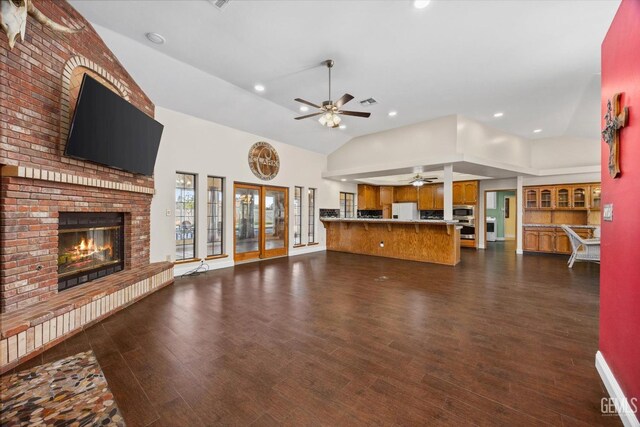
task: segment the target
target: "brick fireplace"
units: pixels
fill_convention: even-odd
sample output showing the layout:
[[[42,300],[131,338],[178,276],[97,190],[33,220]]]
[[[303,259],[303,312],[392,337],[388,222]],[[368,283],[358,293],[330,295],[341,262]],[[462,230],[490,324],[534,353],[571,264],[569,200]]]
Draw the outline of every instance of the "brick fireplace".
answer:
[[[153,178],[134,174],[83,161],[68,158],[63,155],[80,81],[85,72],[153,118],[154,105],[129,75],[86,20],[64,1],[32,0],[43,13],[55,21],[71,27],[85,29],[75,34],[59,33],[43,27],[33,19],[28,18],[25,39],[9,50],[6,35],[0,33],[0,56],[3,83],[0,87],[0,217],[2,221],[0,228],[0,371],[4,371],[32,355],[58,342],[83,327],[102,318],[173,281],[173,266],[169,263],[149,264],[150,206],[154,191]],[[91,217],[113,222],[102,226],[88,222]],[[120,227],[117,232],[100,233],[97,228]]]

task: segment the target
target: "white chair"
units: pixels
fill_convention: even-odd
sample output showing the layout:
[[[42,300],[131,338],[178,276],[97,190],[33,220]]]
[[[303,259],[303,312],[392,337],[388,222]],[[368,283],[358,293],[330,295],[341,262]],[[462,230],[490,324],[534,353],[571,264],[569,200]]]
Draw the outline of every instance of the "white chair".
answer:
[[[567,235],[570,241],[572,248],[572,254],[568,262],[569,269],[571,268],[576,260],[583,261],[600,262],[600,239],[584,239],[568,226],[566,225],[560,225]]]

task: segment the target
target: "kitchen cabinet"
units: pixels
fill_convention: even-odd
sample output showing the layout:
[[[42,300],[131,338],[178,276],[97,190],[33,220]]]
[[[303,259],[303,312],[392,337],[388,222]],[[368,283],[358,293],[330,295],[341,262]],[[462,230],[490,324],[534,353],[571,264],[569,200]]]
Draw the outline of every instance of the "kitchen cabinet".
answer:
[[[555,194],[553,187],[544,187],[539,189],[539,198],[540,196],[539,207],[541,209],[553,209],[555,206]]]
[[[453,205],[473,205],[477,204],[478,198],[478,181],[462,181],[453,183]]]
[[[538,251],[543,252],[555,252],[555,242],[556,232],[553,230],[540,230],[538,238]]]
[[[440,210],[444,209],[444,184],[430,184],[419,187],[418,194],[418,210]]]
[[[394,191],[394,187],[390,186],[381,186],[379,189],[380,194],[379,196],[381,205],[390,205],[393,203]]]
[[[572,207],[575,209],[588,209],[588,202],[587,204],[588,197],[588,186],[581,185],[577,186],[574,186],[572,190]]]
[[[573,210],[577,211],[592,210],[600,210],[601,200],[601,187],[600,183],[593,183],[591,184],[576,184],[527,187],[523,188],[523,206],[525,210]]]
[[[523,250],[528,251],[538,251],[538,242],[539,234],[538,230],[534,229],[528,230],[530,229],[525,229],[523,235]]]
[[[378,187],[376,186],[365,184],[358,184],[358,209],[363,210],[380,210],[381,208],[380,204],[379,191]]]
[[[588,188],[590,188],[590,209],[595,210],[600,210],[601,208],[601,185],[592,185]]]
[[[539,209],[539,188],[529,188],[524,191],[524,207],[527,209]]]
[[[453,205],[464,205],[464,188],[462,184],[463,183],[453,183]]]
[[[523,231],[523,250],[530,252],[538,252],[562,254],[568,254],[572,253],[572,248],[568,237],[562,228],[558,227],[525,227]],[[585,229],[579,228],[574,230],[578,235],[585,239],[592,238],[593,234],[593,229]]]
[[[418,187],[413,186],[409,185],[407,186],[398,186],[394,188],[394,201],[399,203],[404,202],[416,202],[417,204],[418,198]]]
[[[572,188],[569,186],[557,186],[556,189],[556,209],[571,209],[572,205]]]

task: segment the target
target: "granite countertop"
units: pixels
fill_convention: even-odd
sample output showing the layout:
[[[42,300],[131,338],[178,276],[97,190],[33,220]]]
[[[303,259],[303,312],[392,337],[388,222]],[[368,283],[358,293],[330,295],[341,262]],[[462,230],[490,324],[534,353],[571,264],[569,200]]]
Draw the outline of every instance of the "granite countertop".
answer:
[[[319,220],[329,222],[356,222],[385,223],[408,224],[436,224],[449,225],[458,224],[457,220],[409,220],[390,219],[374,218],[325,218],[321,217]]]
[[[530,227],[551,228],[559,228],[562,226],[558,224],[523,224],[523,227]],[[600,227],[601,226],[589,225],[577,225],[565,224],[567,225],[571,228],[580,229],[595,229]]]

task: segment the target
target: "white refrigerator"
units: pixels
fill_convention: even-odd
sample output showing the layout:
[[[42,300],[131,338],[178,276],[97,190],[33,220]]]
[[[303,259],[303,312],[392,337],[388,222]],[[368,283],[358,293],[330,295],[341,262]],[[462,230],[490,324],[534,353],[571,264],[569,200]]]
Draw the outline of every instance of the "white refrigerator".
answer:
[[[414,220],[419,219],[419,212],[417,207],[417,203],[392,203],[392,218],[402,220]]]

